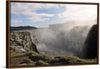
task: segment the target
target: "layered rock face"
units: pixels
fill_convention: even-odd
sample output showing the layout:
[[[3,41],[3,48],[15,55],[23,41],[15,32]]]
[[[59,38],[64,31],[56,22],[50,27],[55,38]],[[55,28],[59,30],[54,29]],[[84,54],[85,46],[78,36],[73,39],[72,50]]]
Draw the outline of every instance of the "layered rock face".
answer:
[[[34,51],[38,52],[36,48],[35,42],[36,44],[37,41],[34,36],[34,39],[31,39],[31,34],[28,32],[13,32],[11,33],[10,42],[10,47],[11,49],[15,49],[16,52],[23,52]]]
[[[85,52],[85,58],[89,58],[89,59],[93,58],[97,58],[97,53],[98,55],[97,51],[98,53],[98,26],[96,25],[94,25],[90,30],[86,39],[85,44],[84,42],[84,47],[83,51]]]

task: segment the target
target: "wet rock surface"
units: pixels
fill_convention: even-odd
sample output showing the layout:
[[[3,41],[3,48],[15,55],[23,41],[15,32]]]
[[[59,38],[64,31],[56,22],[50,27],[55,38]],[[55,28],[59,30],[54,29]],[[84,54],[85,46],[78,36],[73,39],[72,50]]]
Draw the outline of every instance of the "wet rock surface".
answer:
[[[90,30],[86,39],[86,40],[84,44],[84,49],[83,49],[85,53],[85,58],[92,59],[93,58],[97,58],[98,52],[98,26],[96,25],[94,25]]]

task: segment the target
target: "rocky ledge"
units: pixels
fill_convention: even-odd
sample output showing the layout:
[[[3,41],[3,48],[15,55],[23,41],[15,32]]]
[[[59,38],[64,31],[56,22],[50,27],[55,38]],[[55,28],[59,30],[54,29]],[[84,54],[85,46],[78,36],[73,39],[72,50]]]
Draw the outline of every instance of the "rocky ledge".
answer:
[[[36,48],[35,42],[36,44],[37,41],[35,37],[33,38],[35,39],[31,39],[31,35],[30,32],[13,32],[9,35],[11,35],[10,40],[10,49],[12,49],[16,51],[17,52],[22,53],[23,52],[34,51],[38,52]]]

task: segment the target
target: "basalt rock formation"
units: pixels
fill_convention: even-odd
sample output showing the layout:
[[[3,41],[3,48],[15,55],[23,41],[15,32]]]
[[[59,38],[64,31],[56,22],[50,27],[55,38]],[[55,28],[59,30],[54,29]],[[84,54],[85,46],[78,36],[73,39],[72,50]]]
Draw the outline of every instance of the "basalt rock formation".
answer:
[[[85,58],[89,58],[89,59],[93,58],[97,58],[97,53],[98,55],[97,51],[98,53],[98,26],[96,25],[94,25],[90,30],[86,39],[86,40],[84,44],[84,49],[83,49],[85,53]]]
[[[31,39],[31,34],[28,32],[13,32],[9,35],[11,35],[10,40],[10,48],[15,50],[17,52],[23,52],[34,51],[38,52],[36,48],[35,42],[36,44],[37,41],[34,36],[34,39]]]

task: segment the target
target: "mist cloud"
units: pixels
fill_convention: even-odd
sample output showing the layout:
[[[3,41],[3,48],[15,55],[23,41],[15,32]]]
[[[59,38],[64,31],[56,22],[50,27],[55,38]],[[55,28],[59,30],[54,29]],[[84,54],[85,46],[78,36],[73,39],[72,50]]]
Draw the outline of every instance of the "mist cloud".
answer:
[[[37,48],[40,53],[49,55],[53,56],[62,55],[72,55],[80,57],[82,57],[83,52],[82,51],[85,39],[86,39],[88,32],[89,31],[91,27],[94,23],[90,25],[86,24],[88,25],[82,25],[78,23],[79,24],[73,23],[67,23],[63,24],[55,24],[51,25],[47,28],[41,28],[34,31],[36,33],[36,37],[38,41],[38,44],[36,44]]]

